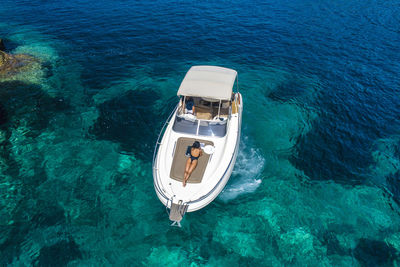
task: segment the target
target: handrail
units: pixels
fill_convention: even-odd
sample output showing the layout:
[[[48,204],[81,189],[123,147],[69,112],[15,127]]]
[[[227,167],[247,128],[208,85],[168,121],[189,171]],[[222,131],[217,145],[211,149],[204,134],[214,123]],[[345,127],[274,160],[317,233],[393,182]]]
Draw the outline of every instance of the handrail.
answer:
[[[155,166],[157,155],[157,151],[160,145],[161,145],[160,140],[162,137],[167,125],[168,125],[170,120],[172,116],[176,111],[179,106],[179,102],[176,107],[174,109],[170,114],[163,126],[158,136],[157,140],[153,154],[152,166],[153,172],[153,178],[154,186],[157,192],[161,195],[168,201],[169,198],[164,194],[158,182],[158,174],[159,169],[157,167],[159,166]]]

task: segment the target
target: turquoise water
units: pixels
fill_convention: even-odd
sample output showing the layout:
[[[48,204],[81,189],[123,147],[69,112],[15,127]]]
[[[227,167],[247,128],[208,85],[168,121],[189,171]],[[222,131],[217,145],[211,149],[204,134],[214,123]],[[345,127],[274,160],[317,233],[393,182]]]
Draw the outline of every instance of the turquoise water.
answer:
[[[399,125],[400,5],[394,1],[230,1],[217,3],[186,1],[155,1],[148,3],[127,0],[109,1],[19,1],[1,0],[0,5],[0,33],[10,53],[28,53],[41,61],[28,71],[0,80],[0,265],[73,266],[160,266],[294,265],[303,266],[396,266],[400,260],[400,129]],[[244,98],[244,108],[241,147],[232,177],[221,195],[205,209],[185,215],[182,228],[169,227],[168,217],[153,188],[151,166],[153,148],[159,131],[177,100],[176,91],[189,66],[200,64],[217,65],[236,69],[239,74],[239,86]]]

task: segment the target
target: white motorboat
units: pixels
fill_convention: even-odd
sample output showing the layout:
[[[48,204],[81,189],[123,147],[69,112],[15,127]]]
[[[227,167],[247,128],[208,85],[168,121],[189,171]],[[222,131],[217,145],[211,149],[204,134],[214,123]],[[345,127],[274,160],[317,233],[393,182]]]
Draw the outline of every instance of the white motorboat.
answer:
[[[231,69],[213,66],[193,66],[187,73],[180,86],[177,94],[180,98],[179,102],[167,120],[158,138],[153,157],[153,171],[154,185],[157,196],[170,212],[170,219],[179,225],[184,213],[198,210],[204,207],[214,200],[223,189],[231,176],[238,152],[241,129],[241,122],[243,105],[242,96],[238,91],[234,94],[233,89],[235,81],[237,85],[237,72]],[[187,185],[183,187],[183,178],[188,154],[194,141],[200,142],[203,152],[198,160],[198,164],[188,180]],[[189,97],[195,108],[194,114],[188,114],[186,107]]]

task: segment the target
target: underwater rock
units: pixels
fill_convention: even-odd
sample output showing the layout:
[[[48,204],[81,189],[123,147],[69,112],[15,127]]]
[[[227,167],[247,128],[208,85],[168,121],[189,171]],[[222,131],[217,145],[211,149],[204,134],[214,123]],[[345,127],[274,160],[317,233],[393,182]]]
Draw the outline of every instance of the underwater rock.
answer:
[[[3,51],[0,51],[0,78],[8,78],[20,72],[29,70],[33,67],[34,63],[39,63],[39,60],[35,58],[32,56],[25,54],[14,54],[16,55],[9,54]]]
[[[397,261],[399,259],[399,255],[397,251],[393,247],[386,243],[381,241],[362,238],[359,242],[357,246],[354,250],[354,257],[364,266],[393,266],[393,261]]]
[[[293,79],[288,80],[277,85],[272,92],[267,92],[267,97],[275,101],[282,102],[286,102],[300,98],[308,91],[307,84],[299,79],[291,78]]]
[[[387,187],[392,194],[393,199],[399,204],[400,204],[400,171],[395,172],[397,173],[389,174],[386,178]]]
[[[63,240],[51,246],[46,246],[40,249],[40,253],[38,257],[34,260],[34,266],[67,266],[69,262],[77,259],[81,259],[83,255],[78,246],[74,240]]]
[[[1,131],[0,129],[0,144],[1,144],[7,140],[6,136],[6,132],[5,131]],[[0,157],[0,166],[2,166],[1,168],[3,169],[3,165],[5,164],[2,164],[2,160]]]
[[[6,50],[3,40],[3,39],[0,38],[0,50],[2,51]]]
[[[8,119],[6,118],[8,118],[7,113],[5,109],[1,103],[0,104],[0,126],[6,123]]]
[[[56,115],[69,109],[70,105],[69,101],[60,97],[52,97],[43,90],[41,86],[17,80],[11,81],[0,81],[0,104],[3,108],[3,114],[0,114],[3,118],[4,124],[0,125],[0,129],[10,129],[10,127],[16,130],[19,128],[29,131],[22,134],[24,136],[29,132],[30,132],[29,136],[36,136],[42,133],[49,123]]]
[[[160,98],[159,93],[151,89],[146,90],[141,90],[129,91],[122,95],[104,102],[98,106],[99,112],[99,116],[96,121],[90,129],[90,133],[95,135],[100,140],[109,140],[115,142],[120,143],[122,150],[130,152],[135,152],[135,156],[147,160],[151,159],[154,142],[157,138],[157,134],[162,125],[163,121],[167,118],[175,103],[174,99],[166,100],[162,106],[156,104]]]

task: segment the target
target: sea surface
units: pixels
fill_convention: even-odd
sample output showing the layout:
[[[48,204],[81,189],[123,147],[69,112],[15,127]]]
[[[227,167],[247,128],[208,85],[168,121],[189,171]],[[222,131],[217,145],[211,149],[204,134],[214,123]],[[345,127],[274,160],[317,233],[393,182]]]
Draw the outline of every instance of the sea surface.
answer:
[[[366,266],[399,266],[400,259],[400,2],[391,0],[310,1],[260,0],[209,1],[57,0],[50,1],[0,0],[0,36],[11,54],[29,54],[40,60],[40,66],[0,80],[0,266]],[[182,79],[191,65],[216,65],[236,69],[239,74],[239,88],[245,100],[240,150],[233,174],[225,189],[215,201],[200,211],[186,214],[181,228],[171,227],[165,208],[154,193],[152,173],[152,156],[158,133],[178,99],[176,93]]]

